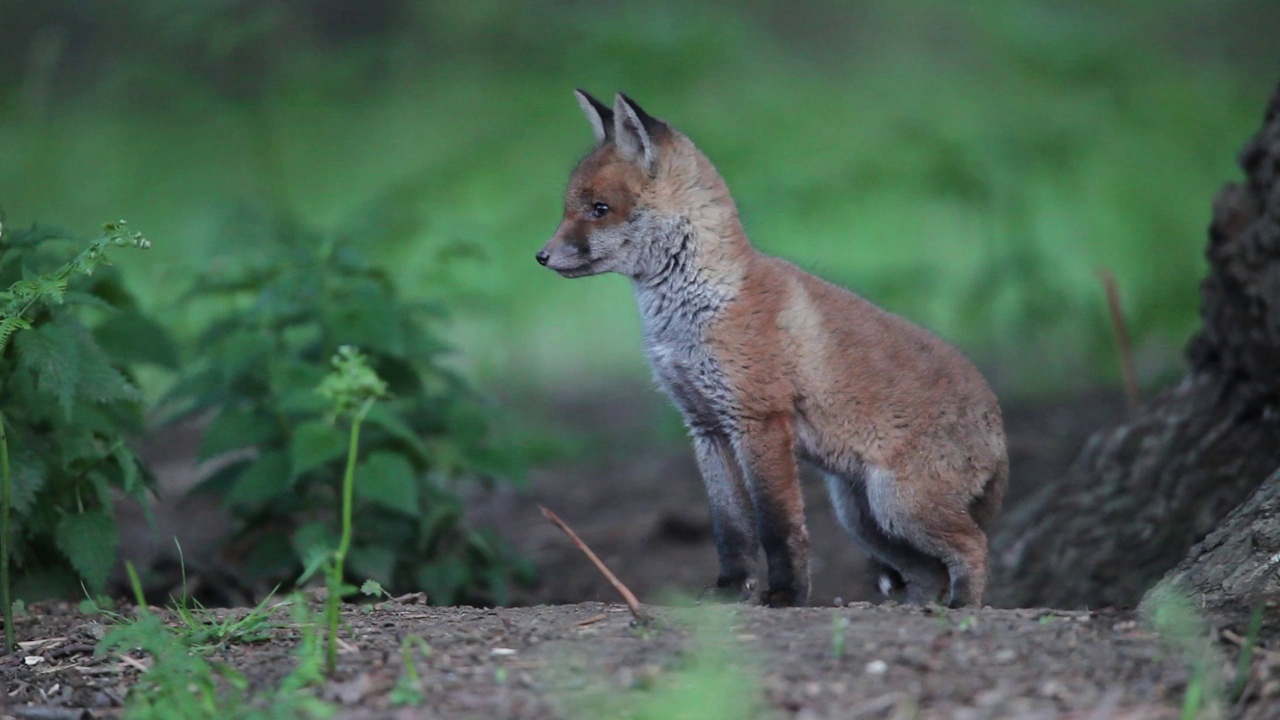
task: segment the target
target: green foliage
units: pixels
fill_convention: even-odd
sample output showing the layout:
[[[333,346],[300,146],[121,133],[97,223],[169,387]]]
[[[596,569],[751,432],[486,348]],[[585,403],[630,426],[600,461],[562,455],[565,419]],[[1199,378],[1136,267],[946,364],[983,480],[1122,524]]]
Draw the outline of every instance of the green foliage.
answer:
[[[759,688],[758,670],[743,662],[741,652],[732,636],[733,610],[719,607],[696,608],[687,614],[693,637],[693,647],[678,665],[649,683],[620,692],[601,679],[579,696],[565,696],[566,716],[578,718],[625,718],[629,720],[736,720],[742,718],[764,718],[773,716],[766,706]]]
[[[302,607],[302,614],[295,617],[296,624],[303,636],[299,648],[299,665],[275,688],[259,692],[250,698],[248,679],[228,665],[208,661],[201,652],[212,646],[199,641],[205,636],[193,632],[190,624],[173,631],[147,609],[140,584],[131,564],[126,565],[138,604],[136,620],[122,622],[110,631],[99,644],[96,653],[141,651],[151,658],[151,666],[130,689],[126,699],[124,717],[128,720],[158,720],[176,717],[213,720],[232,717],[259,720],[282,720],[298,718],[326,718],[334,713],[333,707],[318,699],[308,690],[321,680],[315,670],[319,647],[315,640],[314,622],[310,622],[303,602],[294,597],[295,607]],[[261,619],[270,614],[260,605],[254,612],[262,610]]]
[[[1158,586],[1144,598],[1139,608],[1144,621],[1159,637],[1168,652],[1186,665],[1189,675],[1180,720],[1221,717],[1227,701],[1222,675],[1225,662],[1221,649],[1215,641],[1210,624],[1187,593],[1176,584]]]
[[[182,596],[173,600],[173,610],[181,624],[175,631],[190,648],[203,652],[226,644],[237,643],[254,643],[270,639],[272,631],[282,627],[272,619],[274,591],[247,612],[239,616],[233,612],[227,612],[221,620],[188,594],[185,561],[181,546],[175,537],[182,574]]]
[[[14,617],[16,610],[11,595],[11,589],[9,560],[10,526],[12,495],[12,482],[7,439],[2,412],[0,414],[0,619],[4,624],[4,644],[0,649],[0,653],[8,653],[15,649]]]
[[[196,341],[199,364],[177,383],[170,396],[184,411],[214,413],[199,452],[204,459],[237,450],[239,458],[208,480],[203,488],[221,492],[238,522],[233,540],[252,544],[244,570],[253,579],[292,583],[303,569],[318,570],[339,542],[345,458],[361,458],[353,491],[354,531],[346,561],[346,574],[401,590],[426,590],[432,602],[505,602],[513,572],[525,571],[492,537],[462,523],[462,490],[518,474],[518,449],[496,447],[488,427],[487,409],[462,378],[445,364],[447,347],[436,330],[445,317],[438,306],[402,299],[387,272],[367,261],[355,243],[284,222],[265,235],[255,253],[242,256],[233,267],[206,273],[186,298],[212,318]],[[334,420],[361,410],[365,428],[357,447],[346,453],[347,439]],[[329,376],[329,359],[345,344],[359,345],[369,358],[365,368],[345,354]],[[384,393],[389,398],[373,407],[370,399]]]
[[[257,238],[210,221],[227,204],[268,194],[325,228],[379,229],[367,251],[394,274],[406,294],[446,296],[457,313],[451,334],[477,377],[526,389],[645,380],[634,302],[621,277],[567,282],[536,266],[530,257],[556,225],[567,171],[591,141],[568,91],[579,85],[603,95],[622,89],[698,141],[728,180],[754,242],[937,330],[1001,373],[1001,385],[1044,389],[1117,378],[1097,266],[1115,273],[1146,383],[1177,364],[1196,314],[1210,201],[1221,183],[1240,177],[1233,159],[1252,131],[1274,82],[1271,31],[1280,22],[1280,3],[1240,0],[1228,11],[1203,0],[1076,2],[991,0],[983,3],[807,2],[753,4],[621,2],[589,14],[576,4],[378,2],[356,29],[332,2],[130,0],[94,9],[74,5],[75,23],[50,22],[73,4],[8,0],[49,11],[9,13],[10,42],[0,47],[0,96],[13,99],[0,123],[0,185],[12,191],[11,204],[67,207],[71,221],[86,222],[105,206],[147,213],[150,232],[175,239],[143,261],[152,281],[138,288],[156,308],[208,264],[252,252]],[[73,52],[57,52],[55,27],[78,27]],[[198,327],[194,313],[180,311],[174,327]],[[105,167],[146,167],[146,172],[100,172]],[[442,252],[467,256],[445,268]]]
[[[140,719],[177,717],[198,718],[226,717],[218,695],[219,680],[224,678],[235,690],[242,691],[246,685],[243,677],[226,668],[217,669],[185,645],[178,636],[170,632],[156,615],[143,612],[137,621],[114,629],[105,637],[99,647],[99,654],[114,650],[128,651],[136,648],[152,657],[153,666],[129,692],[126,713],[127,717]]]
[[[118,247],[149,248],[149,242],[122,221],[105,225],[102,234],[66,261],[68,241],[82,246],[87,242],[39,227],[3,234],[0,241],[0,302],[0,404],[3,408],[8,461],[5,471],[13,516],[4,551],[16,571],[16,596],[77,595],[81,587],[93,594],[100,593],[116,557],[118,535],[111,504],[117,492],[144,502],[149,477],[126,442],[142,425],[141,396],[133,375],[140,363],[172,367],[177,355],[164,330],[142,312],[117,271],[107,266],[107,250]]]

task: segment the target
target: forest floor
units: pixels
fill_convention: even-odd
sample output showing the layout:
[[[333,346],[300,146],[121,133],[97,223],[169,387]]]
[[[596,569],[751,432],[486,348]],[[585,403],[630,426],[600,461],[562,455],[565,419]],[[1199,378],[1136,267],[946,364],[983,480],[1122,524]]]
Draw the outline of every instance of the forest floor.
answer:
[[[1030,718],[1127,719],[1199,717],[1280,718],[1280,651],[1265,642],[1254,650],[1238,701],[1231,701],[1244,628],[1201,628],[1186,618],[1156,629],[1129,609],[1080,610],[919,608],[866,602],[874,598],[859,555],[839,529],[817,483],[808,483],[814,590],[809,609],[773,610],[748,605],[695,607],[682,600],[715,575],[715,560],[700,486],[688,451],[637,448],[622,441],[590,462],[540,470],[523,489],[502,491],[475,505],[472,520],[495,526],[539,567],[540,584],[516,591],[517,608],[430,607],[420,595],[345,608],[337,673],[311,691],[345,718],[823,718]],[[94,653],[111,620],[59,602],[32,605],[15,623],[22,650],[0,658],[0,716],[44,720],[119,716],[125,694],[152,662],[141,654]],[[1114,396],[1006,409],[1013,468],[1010,503],[1064,472],[1088,432],[1118,418],[1124,408]],[[260,710],[281,701],[277,688],[299,665],[304,635],[291,610],[281,606],[260,641],[215,646],[208,658],[238,670]],[[536,509],[541,502],[565,518],[650,609],[656,621],[638,626],[607,583]],[[653,417],[604,415],[620,405],[599,398],[563,409],[573,425],[608,428],[615,438],[634,437]],[[187,505],[156,520],[161,532],[174,527],[195,556],[217,508]],[[211,611],[221,619],[244,617],[244,608]],[[164,445],[181,462],[183,442]]]

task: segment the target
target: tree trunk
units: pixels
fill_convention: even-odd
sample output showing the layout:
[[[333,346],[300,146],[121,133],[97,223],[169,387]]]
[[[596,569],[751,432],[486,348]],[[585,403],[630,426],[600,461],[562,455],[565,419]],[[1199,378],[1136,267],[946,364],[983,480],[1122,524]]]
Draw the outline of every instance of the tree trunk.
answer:
[[[1212,584],[1239,579],[1222,568],[1196,567],[1230,553],[1249,554],[1251,566],[1261,567],[1274,552],[1240,534],[1280,537],[1280,516],[1274,511],[1280,495],[1280,438],[1280,86],[1268,106],[1263,129],[1247,143],[1240,156],[1246,182],[1226,185],[1215,199],[1206,255],[1211,269],[1201,286],[1203,327],[1188,346],[1189,373],[1180,384],[1140,406],[1125,424],[1092,436],[1066,478],[1008,511],[992,540],[993,578],[988,600],[997,605],[1073,607],[1136,604],[1148,588],[1186,557],[1178,572],[1207,594]],[[1267,480],[1267,485],[1190,558],[1186,553]]]
[[[1270,635],[1280,632],[1280,614],[1274,611],[1280,604],[1280,470],[1269,477],[1263,485],[1200,543],[1193,548],[1187,557],[1154,588],[1143,599],[1157,599],[1162,592],[1171,590],[1190,597],[1194,603],[1219,623],[1242,625],[1257,606],[1262,608],[1263,634]]]

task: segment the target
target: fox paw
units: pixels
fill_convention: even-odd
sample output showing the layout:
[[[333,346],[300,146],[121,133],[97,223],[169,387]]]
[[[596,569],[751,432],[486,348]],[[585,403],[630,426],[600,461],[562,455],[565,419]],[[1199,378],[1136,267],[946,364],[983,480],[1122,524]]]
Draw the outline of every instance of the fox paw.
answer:
[[[720,578],[714,583],[703,588],[698,597],[698,602],[731,603],[747,602],[754,596],[756,588],[756,581],[750,577],[738,579],[732,579]]]
[[[777,608],[799,607],[804,606],[807,600],[807,592],[791,588],[782,588],[776,589],[772,588],[762,593],[761,604],[768,607]]]

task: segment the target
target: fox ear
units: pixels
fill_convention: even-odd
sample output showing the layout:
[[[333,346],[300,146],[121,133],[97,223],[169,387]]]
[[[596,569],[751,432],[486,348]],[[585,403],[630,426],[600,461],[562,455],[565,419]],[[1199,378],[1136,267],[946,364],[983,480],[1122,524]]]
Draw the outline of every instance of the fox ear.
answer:
[[[614,138],[617,146],[624,156],[643,167],[646,171],[652,174],[656,166],[656,147],[653,136],[666,128],[665,123],[650,116],[624,94],[619,93],[616,97],[613,113],[614,117]]]
[[[596,144],[601,145],[612,139],[614,128],[614,113],[610,108],[583,90],[579,89],[574,91],[576,99],[593,128]]]

